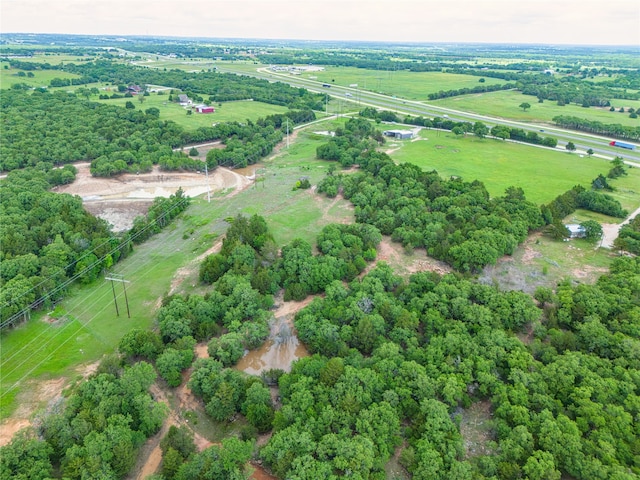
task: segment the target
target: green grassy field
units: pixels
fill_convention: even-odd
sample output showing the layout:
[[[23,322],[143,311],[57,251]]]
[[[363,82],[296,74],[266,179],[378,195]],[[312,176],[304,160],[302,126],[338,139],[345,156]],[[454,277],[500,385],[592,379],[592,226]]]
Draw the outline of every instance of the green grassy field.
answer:
[[[133,102],[137,109],[145,110],[151,107],[159,108],[161,120],[172,120],[188,130],[196,129],[200,127],[210,127],[213,123],[235,121],[244,122],[248,119],[253,121],[274,114],[287,112],[288,108],[254,101],[223,102],[222,105],[214,104],[215,114],[199,114],[194,111],[192,115],[187,115],[185,108],[174,102],[168,102],[169,94],[159,95],[153,93],[146,97],[139,97],[103,100],[98,100],[105,103],[124,107],[127,101]],[[145,99],[141,104],[139,98]],[[94,95],[93,100],[98,99]]]
[[[427,100],[428,94],[444,90],[458,89],[466,87],[471,88],[481,85],[504,84],[504,80],[486,77],[485,83],[479,83],[479,77],[468,75],[432,72],[384,71],[369,70],[350,67],[340,67],[326,66],[324,71],[306,73],[300,76],[308,79],[314,76],[317,81],[344,86],[352,84],[358,84],[360,88],[383,93],[413,100]]]
[[[539,104],[536,97],[525,95],[515,91],[501,91],[454,97],[429,102],[434,105],[501,118],[507,118],[525,122],[542,123],[551,123],[552,118],[559,115],[574,116],[610,124],[618,124],[630,126],[640,126],[640,119],[629,118],[629,113],[610,112],[609,107],[603,108],[590,107],[586,108],[574,104],[562,106],[558,106],[556,102],[549,101]],[[614,99],[611,103],[618,109],[622,107],[640,108],[640,101]],[[526,112],[517,106],[524,102],[530,103],[531,107]]]
[[[114,273],[123,274],[130,283],[126,285],[132,319],[127,318],[124,295],[121,284],[116,287],[120,317],[116,316],[110,283],[103,280],[88,286],[76,288],[71,296],[59,305],[64,318],[51,324],[43,313],[34,314],[29,322],[3,334],[1,339],[2,355],[0,362],[0,419],[11,415],[25,394],[29,396],[31,380],[46,380],[63,376],[76,378],[78,366],[99,360],[103,354],[114,351],[122,336],[133,327],[146,328],[153,326],[157,301],[170,290],[173,276],[180,266],[191,265],[180,291],[189,293],[203,290],[197,284],[198,267],[192,260],[212,246],[216,238],[226,230],[227,224],[222,219],[239,213],[250,214],[257,213],[265,216],[278,244],[283,245],[298,237],[313,243],[318,232],[326,223],[353,220],[352,210],[347,202],[318,196],[307,190],[291,190],[300,176],[307,176],[315,185],[325,174],[329,163],[315,160],[315,149],[327,138],[301,132],[299,142],[293,143],[289,149],[280,151],[277,159],[263,162],[262,169],[266,180],[232,197],[214,196],[211,203],[202,198],[197,198],[177,222],[144,244],[137,247],[129,257],[115,266]]]
[[[73,377],[78,365],[96,361],[104,354],[112,351],[124,333],[132,328],[149,328],[154,320],[149,314],[158,298],[168,291],[172,275],[179,266],[190,258],[196,250],[206,247],[205,243],[196,244],[192,241],[188,244],[182,240],[182,231],[175,227],[153,238],[143,246],[137,247],[135,253],[114,268],[114,272],[123,274],[131,283],[126,286],[132,318],[127,318],[124,295],[122,285],[116,285],[117,298],[121,316],[116,316],[115,308],[110,284],[103,280],[82,288],[78,287],[59,308],[62,314],[61,318],[53,323],[42,313],[33,316],[32,321],[2,335],[0,418],[6,417],[16,406],[16,397],[22,390],[26,381],[36,378],[48,379],[63,375]],[[168,246],[178,247],[167,251]]]
[[[14,84],[24,83],[31,87],[48,87],[50,82],[54,78],[68,79],[75,78],[79,78],[79,76],[75,74],[54,70],[35,70],[32,72],[34,76],[32,77],[16,75],[23,70],[15,69],[4,69],[5,62],[0,63],[0,64],[0,88],[5,89],[9,88]],[[24,73],[27,74],[26,70]]]
[[[425,170],[435,169],[444,177],[455,175],[469,181],[477,179],[483,182],[492,196],[502,195],[508,186],[520,186],[524,191],[527,198],[537,204],[547,203],[560,194],[579,184],[589,186],[592,180],[600,173],[606,174],[610,168],[606,160],[585,157],[560,151],[491,139],[480,139],[474,136],[456,137],[454,134],[430,130],[423,130],[419,141],[388,142],[385,148],[394,149],[394,145],[401,147],[391,153],[391,157],[398,162],[409,162],[418,165]],[[612,193],[627,208],[640,205],[640,169],[628,169],[629,175],[612,182],[620,191]]]

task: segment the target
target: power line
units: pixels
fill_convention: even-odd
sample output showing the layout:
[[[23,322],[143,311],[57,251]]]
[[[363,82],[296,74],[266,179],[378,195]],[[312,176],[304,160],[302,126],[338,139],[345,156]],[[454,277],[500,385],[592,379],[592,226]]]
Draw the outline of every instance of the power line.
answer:
[[[62,335],[71,324],[67,324],[61,329],[57,329],[55,334],[43,342],[38,343],[39,347],[35,351],[30,349],[29,351],[32,356],[48,346],[49,342],[55,339],[58,335]],[[9,361],[36,342],[38,342],[39,337],[48,333],[52,328],[45,330],[31,340],[11,356],[12,357],[2,359],[6,362]],[[88,312],[92,310],[93,306],[99,303],[107,294],[106,292],[97,298],[86,298],[89,300],[95,300],[82,311],[78,313],[79,317],[83,316]],[[146,266],[154,261],[152,257],[146,260],[141,262],[139,266],[135,267],[134,273],[138,272]],[[154,249],[159,252],[162,248],[161,244]],[[9,372],[10,373],[2,372],[6,375],[13,373],[15,369]],[[17,366],[18,369],[24,362]],[[104,308],[100,310],[100,312],[104,311]],[[84,301],[84,300],[81,301],[81,305]]]
[[[59,292],[65,288],[87,272],[99,265],[110,255],[126,246],[125,242],[120,244],[98,259],[59,285],[31,303],[26,307],[0,323],[0,330],[13,323],[21,317],[25,317],[28,313],[53,295]],[[189,196],[185,198],[173,206],[125,241],[132,242],[150,228],[166,217],[170,212],[179,207],[183,206],[184,203],[189,200]],[[18,300],[34,290],[37,287],[33,287],[22,294],[17,296],[13,301]],[[41,282],[38,286],[49,280],[53,280],[55,276],[51,275]],[[81,257],[83,258],[90,254],[94,253],[99,247]],[[73,265],[79,263],[75,261],[67,265],[68,269]],[[7,301],[4,306],[11,305]]]
[[[35,370],[52,356],[56,352],[70,340],[76,336],[71,334],[70,337],[52,351],[19,379],[10,387],[5,392],[9,392],[14,389]],[[49,338],[46,342],[40,344],[39,348],[32,352],[32,356],[45,349],[51,341],[59,335],[63,334],[66,329],[73,324],[69,324],[59,331],[54,336]],[[76,330],[76,334],[88,326],[91,323],[107,308],[103,307],[90,318],[87,322],[81,323],[80,327]],[[92,307],[109,294],[104,293],[87,307],[85,311],[90,311]],[[23,361],[7,373],[3,372],[3,376],[8,376],[23,366],[27,361]],[[151,255],[148,260],[144,261],[136,271],[140,271],[147,265],[155,261]],[[4,359],[7,361],[16,356],[20,351],[24,350],[27,346],[23,346],[20,350],[12,355],[9,359]],[[148,270],[139,278],[141,279],[150,274]],[[160,250],[164,247],[159,244],[156,250]],[[35,339],[28,343],[33,343]]]
[[[17,354],[18,354],[23,350],[28,347],[33,343],[37,341],[41,336],[46,334],[50,331],[48,330],[44,330],[39,334],[35,337],[33,338],[19,350],[11,357],[7,359],[7,358],[2,359],[6,361],[7,361],[11,359]],[[127,267],[142,268],[140,267],[135,267],[137,263],[141,263],[142,265],[146,265],[152,261],[148,260],[141,262],[134,258],[133,260],[128,263]],[[91,304],[91,306],[98,302],[96,301],[99,300],[103,297],[101,297]],[[85,311],[80,313],[80,315],[84,315],[86,313],[86,309]],[[81,300],[80,305],[77,306],[83,305],[82,304],[85,300]],[[93,300],[93,298],[87,298],[86,300]],[[161,248],[157,248],[158,251]],[[58,333],[61,330],[57,330]],[[55,335],[54,337],[51,338],[55,338]]]

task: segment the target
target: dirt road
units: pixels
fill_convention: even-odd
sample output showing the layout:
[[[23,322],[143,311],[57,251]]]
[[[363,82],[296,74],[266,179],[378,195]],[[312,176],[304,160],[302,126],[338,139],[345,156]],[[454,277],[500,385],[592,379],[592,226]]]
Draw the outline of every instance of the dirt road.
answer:
[[[638,208],[627,217],[622,223],[618,224],[602,224],[603,231],[603,235],[602,240],[599,246],[606,248],[612,248],[615,240],[618,237],[620,229],[625,225],[629,223],[634,217],[640,214],[640,208]]]

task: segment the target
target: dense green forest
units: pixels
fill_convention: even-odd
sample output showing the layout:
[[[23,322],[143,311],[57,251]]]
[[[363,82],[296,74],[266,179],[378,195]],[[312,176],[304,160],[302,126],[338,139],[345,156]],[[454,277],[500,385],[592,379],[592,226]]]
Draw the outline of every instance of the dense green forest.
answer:
[[[209,340],[209,358],[196,361],[188,386],[204,402],[206,413],[219,422],[229,422],[241,414],[247,421],[241,440],[231,439],[197,454],[187,427],[171,428],[162,442],[164,479],[247,478],[246,462],[258,455],[278,478],[385,478],[384,467],[399,446],[401,463],[415,479],[559,479],[563,473],[577,479],[631,479],[637,476],[639,394],[640,260],[621,257],[594,286],[561,282],[555,291],[541,286],[532,298],[524,293],[500,290],[454,274],[417,273],[404,281],[382,262],[366,275],[344,283],[339,276],[326,277],[319,297],[296,315],[295,324],[299,337],[314,355],[294,362],[290,374],[272,370],[257,378],[232,369],[246,348],[257,348],[267,336],[272,298],[252,287],[262,268],[272,269],[279,282],[298,284],[300,268],[314,269],[313,255],[291,257],[286,248],[278,255],[264,218],[234,218],[222,254],[227,269],[214,282],[214,289],[205,296],[167,296],[158,314],[159,332],[132,330],[121,340],[119,356],[106,357],[97,374],[54,410],[43,414],[34,432],[21,434],[2,450],[0,467],[7,478],[45,478],[60,470],[67,478],[123,478],[142,439],[157,430],[165,412],[160,404],[154,404],[145,392],[154,378],[149,363],[122,364],[143,358],[154,363],[159,374],[174,388],[182,382],[181,371],[193,363],[195,341]],[[493,418],[483,454],[469,454],[459,427],[467,409],[479,402],[490,403]],[[348,258],[358,236],[351,238],[354,226],[330,225],[318,236],[319,262],[332,251],[340,258]],[[260,432],[273,432],[267,444],[257,450],[253,441]],[[267,385],[278,384],[281,407],[275,407]],[[90,457],[103,448],[112,454]],[[524,344],[516,334],[529,331]],[[202,272],[207,272],[212,262],[205,261]]]
[[[72,282],[90,283],[99,276],[101,272],[128,255],[134,243],[140,243],[159,231],[188,206],[190,201],[180,190],[169,198],[156,198],[145,216],[136,217],[132,229],[122,236],[115,236],[105,221],[91,215],[85,211],[80,197],[66,194],[58,194],[48,190],[54,185],[71,182],[75,176],[75,167],[68,165],[61,169],[55,169],[43,162],[36,167],[10,172],[7,179],[0,181],[0,261],[0,329],[12,324],[28,314],[30,309],[53,305],[64,296]]]
[[[506,254],[511,254],[517,245],[525,239],[529,231],[541,227],[544,223],[539,207],[526,200],[521,189],[511,187],[505,196],[491,199],[482,182],[465,182],[460,179],[443,179],[435,172],[422,172],[419,167],[410,164],[396,165],[387,155],[376,150],[376,141],[368,139],[374,127],[366,120],[353,119],[346,122],[344,131],[336,132],[336,136],[328,143],[318,148],[318,158],[360,165],[360,170],[354,174],[328,175],[318,186],[318,191],[333,197],[340,192],[356,206],[355,217],[358,222],[375,225],[382,233],[410,248],[425,247],[430,256],[444,260],[461,272],[475,272]]]
[[[634,218],[627,224],[621,227],[618,238],[615,241],[615,246],[620,249],[632,253],[636,255],[640,255],[640,215]]]
[[[606,192],[609,179],[626,173],[621,158],[588,186],[576,186],[542,207],[529,202],[517,186],[492,199],[482,182],[443,177],[410,164],[397,165],[379,149],[385,140],[376,123],[397,121],[483,137],[489,135],[553,147],[558,140],[516,128],[407,116],[365,108],[315,151],[318,158],[358,169],[342,173],[332,164],[316,191],[330,197],[342,196],[354,205],[356,224],[327,224],[313,243],[298,238],[279,246],[265,219],[257,215],[231,217],[220,250],[199,263],[199,294],[165,295],[158,310],[153,330],[133,329],[123,335],[116,353],[103,357],[96,373],[75,383],[0,450],[0,479],[116,480],[130,476],[141,446],[166,425],[160,444],[163,464],[151,480],[248,480],[253,460],[281,479],[386,479],[390,460],[401,466],[403,477],[419,480],[629,480],[640,477],[640,257],[619,256],[593,285],[566,278],[553,286],[537,287],[534,296],[481,283],[472,276],[505,255],[511,255],[533,230],[565,236],[562,220],[579,208],[622,218],[629,213]],[[27,71],[49,67],[79,74],[74,83],[161,84],[215,102],[249,98],[290,107],[289,112],[242,124],[235,122],[190,131],[160,118],[156,109],[123,108],[85,100],[82,94],[15,88],[3,91],[0,101],[2,120],[0,170],[10,172],[0,183],[0,328],[21,318],[29,309],[56,304],[74,281],[89,283],[170,222],[191,203],[181,189],[169,198],[156,198],[146,216],[135,219],[132,229],[119,237],[83,209],[80,197],[51,192],[52,187],[73,182],[77,171],[69,162],[90,160],[92,173],[99,176],[149,170],[153,164],[165,169],[196,169],[201,163],[171,149],[196,141],[219,140],[227,147],[208,151],[207,166],[243,167],[267,156],[282,138],[282,126],[315,120],[313,109],[322,108],[322,96],[282,84],[210,71],[195,73],[137,68],[101,61],[55,66],[13,60]],[[537,74],[544,63],[519,61],[462,69],[458,61],[479,59],[462,49],[449,54],[421,52],[406,68],[417,71],[442,71],[499,76],[543,100],[603,105],[615,90],[637,85],[637,73],[620,70],[617,78],[594,85],[588,78],[614,72],[606,67],[582,72],[567,60],[565,80]],[[295,333],[311,354],[292,363],[291,371],[271,370],[254,377],[234,368],[247,351],[259,348],[269,336],[276,302],[307,300],[309,304],[294,316]],[[169,390],[186,384],[214,424],[235,433],[198,453],[191,426],[165,424],[170,408],[149,391]],[[402,278],[385,262],[374,263],[383,234],[402,244],[408,254],[417,247],[452,266],[456,272],[445,275],[424,271]],[[263,60],[385,68],[399,63],[383,51],[364,56],[352,52],[286,51],[258,55]],[[244,55],[245,49],[185,44],[158,44],[155,53],[233,59]],[[640,216],[621,228],[615,247],[640,254]],[[132,51],[148,51],[150,43],[126,41]],[[196,344],[207,344],[208,358],[196,359]],[[70,45],[59,50],[70,54],[91,53]],[[396,57],[412,61],[408,52]]]
[[[2,447],[0,459],[0,479],[40,480],[56,478],[79,479],[122,479],[134,465],[138,450],[147,439],[159,430],[167,414],[167,405],[155,401],[149,393],[149,387],[154,383],[156,376],[153,366],[145,362],[139,362],[129,366],[122,366],[117,358],[113,357],[102,362],[97,373],[77,386],[73,394],[60,404],[51,406],[49,410],[39,417],[36,428],[20,432],[7,447]]]
[[[1,116],[4,142],[0,145],[0,170],[8,171],[27,166],[34,166],[40,162],[50,162],[56,165],[83,160],[91,161],[91,173],[96,176],[111,176],[126,172],[148,172],[156,164],[164,170],[202,170],[202,162],[172,149],[190,142],[221,140],[228,146],[223,150],[215,150],[208,166],[212,168],[218,165],[241,166],[254,163],[269,153],[282,138],[281,128],[286,117],[293,125],[316,119],[312,110],[292,111],[285,115],[274,115],[243,125],[236,122],[220,123],[213,127],[202,127],[189,133],[174,122],[160,120],[158,110],[151,107],[145,111],[118,107],[85,100],[73,94],[40,92],[27,93],[14,91],[2,96]]]

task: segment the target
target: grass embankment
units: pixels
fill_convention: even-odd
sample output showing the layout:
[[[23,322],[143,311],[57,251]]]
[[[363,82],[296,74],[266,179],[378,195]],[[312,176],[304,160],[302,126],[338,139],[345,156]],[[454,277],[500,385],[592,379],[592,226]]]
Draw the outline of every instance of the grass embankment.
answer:
[[[453,97],[429,102],[437,106],[501,118],[506,118],[524,122],[539,123],[552,123],[552,118],[559,115],[570,116],[601,122],[605,124],[619,124],[627,126],[640,126],[640,118],[632,119],[627,112],[622,113],[617,111],[621,107],[627,108],[632,107],[636,109],[640,107],[640,101],[612,99],[610,103],[616,107],[616,112],[610,112],[608,107],[595,107],[585,108],[574,104],[559,106],[553,101],[547,101],[539,104],[536,97],[522,94],[516,91],[499,91]],[[524,102],[529,103],[532,107],[525,111],[518,106]]]
[[[0,418],[6,418],[15,410],[22,395],[28,395],[30,380],[46,380],[62,376],[76,377],[78,365],[96,362],[106,353],[114,351],[122,336],[133,327],[146,328],[153,326],[158,300],[170,290],[176,269],[189,264],[182,291],[190,292],[197,291],[197,266],[193,260],[212,246],[217,236],[223,234],[227,226],[223,219],[240,213],[249,214],[257,213],[266,217],[279,245],[283,245],[298,237],[312,242],[321,228],[329,222],[352,221],[352,210],[347,202],[316,196],[310,191],[291,191],[300,176],[307,176],[314,185],[324,176],[329,163],[313,160],[315,149],[327,138],[300,132],[299,142],[293,143],[289,149],[281,151],[276,160],[266,161],[259,173],[266,179],[235,196],[214,195],[210,204],[203,198],[196,199],[183,216],[165,230],[135,250],[128,258],[116,265],[113,271],[131,282],[125,285],[132,318],[127,318],[122,284],[115,285],[120,316],[116,316],[111,284],[100,279],[91,285],[77,288],[57,309],[60,318],[51,324],[43,312],[34,314],[29,322],[2,335],[2,357],[0,363]]]
[[[546,203],[578,184],[588,187],[599,174],[606,175],[610,168],[609,162],[595,157],[580,156],[576,154],[488,138],[481,139],[471,135],[465,137],[434,130],[422,130],[420,140],[414,141],[389,141],[385,147],[391,150],[400,147],[391,153],[391,157],[398,162],[414,163],[425,170],[437,170],[442,177],[459,176],[468,182],[476,179],[482,181],[492,196],[501,196],[509,186],[517,186],[523,189],[527,198],[537,204]],[[636,209],[640,203],[640,169],[630,168],[627,176],[610,181],[617,191],[608,193],[620,201],[625,209]]]

